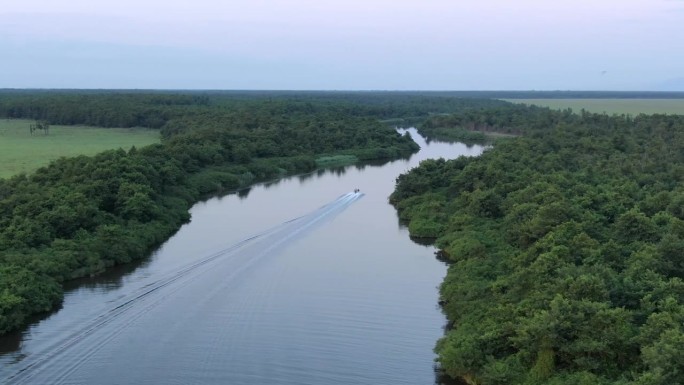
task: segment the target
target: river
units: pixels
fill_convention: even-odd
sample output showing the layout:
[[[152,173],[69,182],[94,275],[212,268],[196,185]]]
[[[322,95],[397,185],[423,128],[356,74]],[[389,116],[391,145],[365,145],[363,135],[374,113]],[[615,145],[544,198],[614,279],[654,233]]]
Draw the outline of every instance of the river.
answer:
[[[387,199],[398,175],[428,158],[480,155],[483,147],[439,142],[426,143],[412,128],[408,130],[422,149],[410,158],[377,165],[351,166],[260,184],[242,192],[201,202],[191,208],[192,219],[145,261],[115,269],[100,277],[70,283],[62,308],[35,322],[25,330],[0,338],[0,383],[25,384],[435,384],[433,343],[442,335],[445,319],[437,304],[439,285],[447,270],[434,256],[434,248],[412,242]]]

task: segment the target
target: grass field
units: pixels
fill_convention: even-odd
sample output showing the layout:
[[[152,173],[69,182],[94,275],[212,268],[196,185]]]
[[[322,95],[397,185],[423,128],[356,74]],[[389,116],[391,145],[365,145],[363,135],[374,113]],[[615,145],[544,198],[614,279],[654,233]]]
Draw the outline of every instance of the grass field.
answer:
[[[58,158],[80,155],[93,155],[108,149],[123,148],[127,150],[132,146],[140,147],[154,143],[158,143],[160,139],[159,131],[139,128],[132,129],[114,128],[110,129],[81,126],[50,126],[49,135],[38,133],[30,136],[29,125],[33,122],[28,120],[9,120],[1,119],[0,124],[0,178],[6,178],[22,172],[30,172]]]
[[[324,156],[320,157],[315,160],[317,167],[327,167],[344,165],[353,164],[359,161],[358,157],[351,155],[336,155],[332,156]]]
[[[583,108],[590,112],[614,114],[625,114],[636,115],[640,113],[651,114],[657,113],[672,114],[684,114],[684,99],[504,99],[508,102],[518,103],[533,104],[558,109],[570,108],[577,113]]]

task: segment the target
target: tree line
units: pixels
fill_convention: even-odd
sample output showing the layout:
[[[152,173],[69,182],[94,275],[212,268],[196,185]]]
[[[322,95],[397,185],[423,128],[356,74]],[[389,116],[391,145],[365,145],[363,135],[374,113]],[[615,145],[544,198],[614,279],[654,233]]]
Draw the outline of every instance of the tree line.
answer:
[[[391,200],[413,236],[434,238],[442,257],[449,261],[449,270],[440,288],[441,304],[450,324],[445,336],[435,345],[440,368],[451,377],[464,379],[471,384],[684,384],[684,150],[684,116],[668,115],[609,116],[604,114],[576,113],[521,106],[509,106],[434,118],[426,126],[455,127],[482,126],[507,132],[514,130],[521,136],[499,142],[480,157],[451,160],[425,160],[420,166],[399,177]]]
[[[380,119],[419,117],[423,118],[433,113],[454,112],[474,106],[502,105],[506,102],[487,99],[467,99],[436,94],[371,92],[321,92],[211,91],[158,92],[146,91],[137,92],[107,91],[40,91],[0,90],[0,117],[30,119],[63,125],[86,125],[102,127],[142,127],[162,129],[165,134],[171,134],[182,128],[211,125],[230,125],[236,128],[254,128],[277,124],[285,117],[315,113],[336,116],[370,117]]]

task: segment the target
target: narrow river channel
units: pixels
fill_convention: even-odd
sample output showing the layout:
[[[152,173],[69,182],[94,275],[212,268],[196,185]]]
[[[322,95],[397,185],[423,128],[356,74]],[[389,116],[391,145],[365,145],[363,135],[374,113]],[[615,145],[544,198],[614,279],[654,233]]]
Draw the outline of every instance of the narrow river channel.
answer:
[[[72,283],[62,308],[21,332],[0,338],[0,383],[21,384],[427,384],[435,384],[433,344],[443,333],[445,320],[437,304],[438,288],[447,268],[434,257],[434,249],[412,242],[387,199],[397,176],[427,158],[480,155],[483,147],[425,141],[412,129],[408,129],[422,149],[410,158],[377,165],[353,166],[284,179],[274,183],[258,185],[248,191],[202,202],[191,208],[192,219],[147,260],[134,266],[123,267],[97,278]]]

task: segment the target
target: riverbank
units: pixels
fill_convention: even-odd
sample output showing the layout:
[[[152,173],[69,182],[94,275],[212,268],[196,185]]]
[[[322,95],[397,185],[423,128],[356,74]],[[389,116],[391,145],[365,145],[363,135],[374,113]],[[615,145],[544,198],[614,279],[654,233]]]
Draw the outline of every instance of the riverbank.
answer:
[[[159,185],[161,194],[155,196],[154,201],[148,198],[147,202],[131,202],[150,205],[146,207],[131,207],[127,225],[105,225],[94,228],[95,238],[85,243],[60,239],[36,252],[26,252],[16,255],[20,257],[48,260],[57,252],[64,256],[63,267],[39,267],[41,274],[31,274],[29,270],[22,270],[12,267],[0,266],[3,278],[0,282],[0,287],[10,287],[16,290],[7,292],[0,299],[0,334],[25,326],[31,316],[52,310],[61,303],[63,296],[61,282],[87,276],[97,275],[112,267],[145,257],[176,232],[180,226],[190,220],[187,210],[195,203],[212,195],[221,194],[246,188],[255,184],[296,174],[314,171],[317,166],[313,159],[297,157],[292,159],[280,158],[276,160],[261,159],[246,165],[214,167],[203,169],[185,177],[186,183]],[[55,219],[55,225],[69,225],[66,220],[71,219],[82,223],[88,219],[84,216],[93,213],[95,207],[78,207],[86,196],[78,196],[76,201],[62,207],[66,209],[80,209],[83,217]],[[397,150],[388,152],[396,157],[407,156],[416,148],[408,145],[404,152]],[[116,155],[122,160],[137,155],[121,152]],[[58,162],[45,169],[47,173],[60,166]],[[86,257],[89,253],[84,263],[79,263],[80,256]],[[95,156],[95,162],[100,162],[102,156]],[[38,172],[38,178],[45,176],[43,172]],[[135,199],[136,192],[128,199]],[[13,260],[5,256],[4,261]],[[145,154],[144,148],[138,152]]]
[[[436,345],[440,369],[453,378],[462,378],[474,384],[587,383],[614,384],[641,384],[658,377],[664,383],[684,383],[679,356],[668,352],[681,351],[682,323],[659,322],[664,319],[680,319],[684,311],[680,290],[684,271],[681,267],[684,221],[680,205],[682,197],[680,169],[684,163],[679,146],[684,142],[682,117],[661,115],[632,117],[543,111],[531,107],[527,116],[514,110],[482,113],[506,124],[517,120],[520,127],[526,126],[523,137],[501,142],[478,158],[425,162],[399,178],[391,200],[414,235],[435,237],[435,244],[451,264],[440,290],[442,307],[452,327]]]

